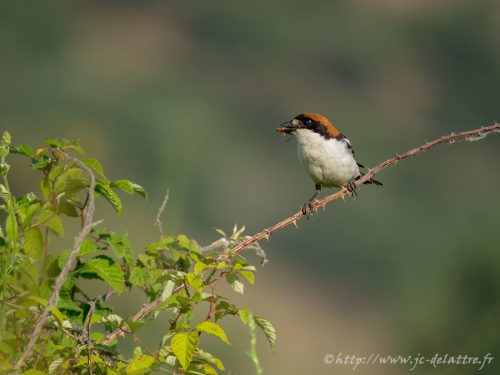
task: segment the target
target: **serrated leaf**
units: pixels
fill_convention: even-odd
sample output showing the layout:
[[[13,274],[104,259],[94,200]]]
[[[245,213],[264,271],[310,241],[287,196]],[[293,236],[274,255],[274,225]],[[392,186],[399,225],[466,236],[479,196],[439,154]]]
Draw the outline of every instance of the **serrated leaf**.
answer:
[[[141,185],[135,183],[129,180],[123,179],[119,180],[117,180],[111,183],[111,187],[115,187],[123,191],[128,194],[132,195],[132,194],[136,193],[140,195],[145,198],[147,198],[147,195],[144,189]]]
[[[80,272],[83,276],[87,273],[95,273],[99,278],[107,283],[115,290],[120,293],[124,291],[124,275],[119,265],[114,262],[111,258],[103,256],[99,256],[90,260],[80,269]]]
[[[194,354],[196,350],[198,342],[198,333],[194,332],[177,333],[171,340],[170,344],[172,351],[175,355],[184,370],[187,370],[192,360]]]
[[[118,214],[121,214],[122,210],[122,204],[120,199],[110,186],[110,182],[107,180],[97,180],[96,182],[95,191],[100,194],[108,201]]]
[[[274,347],[277,338],[276,331],[273,325],[267,320],[261,317],[255,316],[254,317],[255,321],[257,325],[261,328],[265,335],[271,347]]]
[[[41,231],[38,227],[34,227],[24,232],[24,247],[25,253],[37,261],[41,256],[43,252],[43,239]]]
[[[82,158],[81,160],[86,166],[90,168],[94,171],[98,173],[100,175],[104,177],[104,175],[103,168],[101,164],[97,159],[91,158]]]
[[[221,360],[210,353],[207,352],[202,350],[203,349],[198,349],[198,350],[195,355],[196,359],[216,366],[217,368],[221,370],[225,370],[225,368]]]
[[[216,336],[224,342],[228,344],[230,344],[226,334],[222,327],[216,323],[209,321],[206,321],[199,323],[195,328],[200,331]]]
[[[127,367],[126,370],[126,374],[131,375],[138,375],[143,374],[149,371],[151,367],[155,362],[155,360],[152,356],[146,355],[141,355],[141,356],[134,358]]]

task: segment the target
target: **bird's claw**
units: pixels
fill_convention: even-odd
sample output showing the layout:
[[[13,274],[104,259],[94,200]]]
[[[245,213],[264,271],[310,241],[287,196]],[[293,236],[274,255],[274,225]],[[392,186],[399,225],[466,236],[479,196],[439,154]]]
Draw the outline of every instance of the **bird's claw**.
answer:
[[[309,201],[303,205],[302,210],[301,210],[303,215],[307,217],[308,219],[313,216],[314,210],[314,208],[311,201]],[[310,215],[310,216],[308,215],[309,213]]]
[[[350,180],[346,185],[347,193],[353,197],[357,196],[357,186],[353,180]]]

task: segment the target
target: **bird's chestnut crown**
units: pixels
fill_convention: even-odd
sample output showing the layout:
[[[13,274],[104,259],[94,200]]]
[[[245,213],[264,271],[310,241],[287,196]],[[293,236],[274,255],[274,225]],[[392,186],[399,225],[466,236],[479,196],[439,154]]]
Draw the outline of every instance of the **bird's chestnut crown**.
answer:
[[[335,138],[341,136],[341,134],[333,125],[327,118],[319,114],[311,113],[307,112],[298,115],[288,122],[283,123],[280,127],[275,130],[282,133],[292,134],[298,129],[308,129],[321,135],[326,139]]]

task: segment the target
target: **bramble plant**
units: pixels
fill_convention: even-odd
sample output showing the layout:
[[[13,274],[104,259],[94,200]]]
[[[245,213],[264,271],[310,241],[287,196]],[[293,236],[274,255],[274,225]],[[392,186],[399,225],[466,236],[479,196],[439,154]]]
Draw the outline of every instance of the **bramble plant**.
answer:
[[[219,231],[223,237],[203,249],[193,240],[184,235],[164,235],[158,218],[160,238],[146,246],[144,253],[132,250],[126,234],[113,231],[93,221],[95,198],[107,201],[119,215],[123,209],[117,191],[147,197],[141,185],[125,179],[113,181],[105,177],[101,163],[85,156],[78,142],[53,139],[46,140],[43,147],[35,150],[25,145],[11,145],[10,133],[4,132],[0,143],[1,173],[0,195],[5,220],[0,229],[0,373],[42,374],[46,373],[141,374],[157,370],[172,374],[216,374],[225,367],[216,356],[202,349],[203,335],[213,335],[229,345],[229,339],[219,321],[229,315],[237,316],[249,327],[251,339],[250,355],[258,374],[263,373],[255,348],[255,328],[260,327],[271,345],[275,344],[276,334],[271,323],[246,309],[240,309],[216,291],[219,282],[228,283],[237,293],[243,293],[245,281],[253,285],[255,268],[235,248],[249,238],[243,235],[243,229],[234,228],[231,236]],[[157,318],[160,311],[166,311],[169,317],[162,340],[152,352],[139,341],[130,359],[116,349],[119,336],[129,335],[135,338],[138,329]],[[8,176],[12,174],[7,159],[12,153],[29,158],[33,170],[41,173],[40,192],[17,196],[11,191]],[[126,294],[138,289],[143,292],[148,301],[133,317],[120,317],[108,301],[112,294]],[[68,221],[77,220],[81,227],[71,249],[58,249],[50,237],[63,237]],[[106,293],[91,297],[81,288],[83,279],[96,280],[106,286]],[[196,320],[192,312],[198,305],[207,310],[205,319]],[[256,243],[254,247],[265,262],[265,254]]]

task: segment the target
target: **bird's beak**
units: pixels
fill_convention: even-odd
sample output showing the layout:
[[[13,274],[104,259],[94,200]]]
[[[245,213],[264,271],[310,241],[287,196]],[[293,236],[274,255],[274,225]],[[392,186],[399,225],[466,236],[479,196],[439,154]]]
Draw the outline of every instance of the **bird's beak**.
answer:
[[[293,120],[291,121],[285,122],[281,124],[280,123],[280,127],[276,128],[276,131],[282,133],[291,134],[298,128],[297,123]]]

